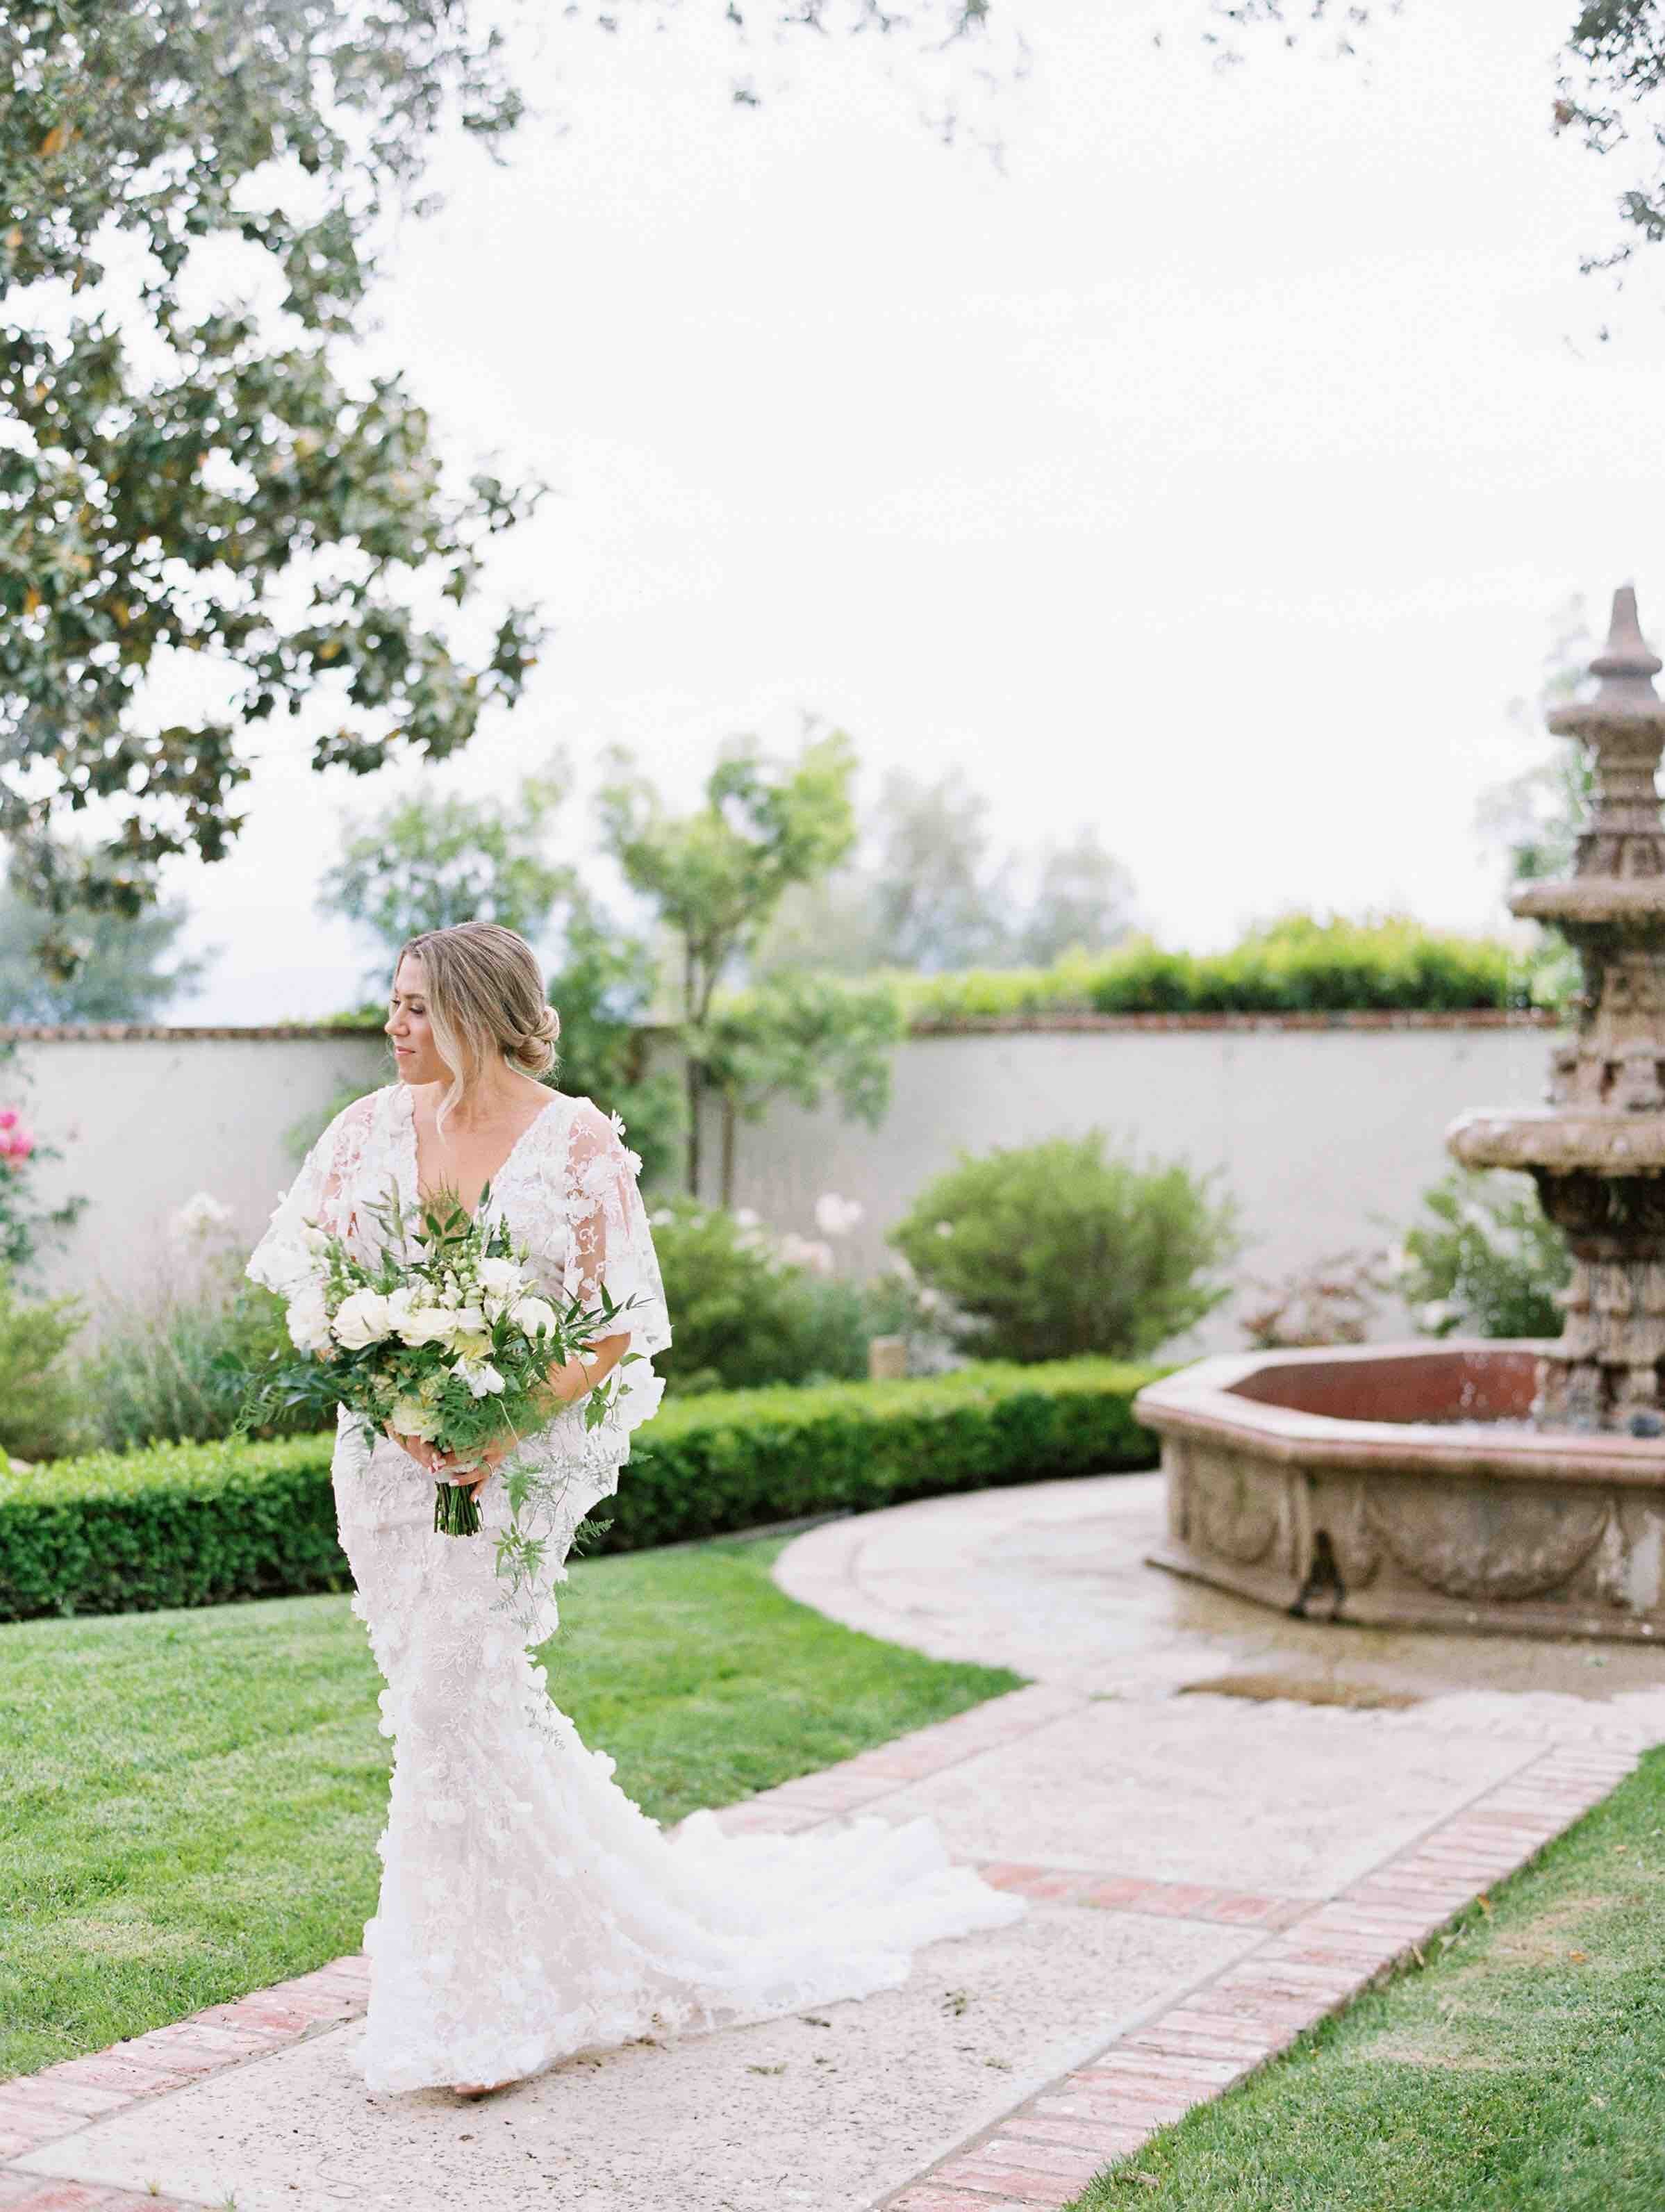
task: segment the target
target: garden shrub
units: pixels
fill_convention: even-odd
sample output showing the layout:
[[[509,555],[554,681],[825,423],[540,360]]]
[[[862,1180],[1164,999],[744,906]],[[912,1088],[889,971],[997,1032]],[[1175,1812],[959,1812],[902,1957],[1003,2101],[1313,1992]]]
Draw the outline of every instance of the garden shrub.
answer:
[[[9,1455],[28,1462],[70,1453],[89,1441],[80,1410],[81,1395],[63,1359],[66,1349],[82,1325],[82,1311],[77,1302],[69,1298],[25,1304],[16,1297],[9,1270],[0,1265],[0,1463]]]
[[[618,1551],[704,1537],[802,1516],[869,1508],[957,1490],[1153,1465],[1156,1441],[1133,1417],[1133,1396],[1158,1370],[1085,1359],[1022,1369],[989,1364],[920,1380],[715,1394],[667,1403],[636,1435],[617,1498],[602,1503],[589,1549]],[[168,1445],[126,1454],[103,1453],[0,1477],[0,1619],[210,1604],[239,1598],[345,1587],[349,1576],[337,1542],[329,1471],[332,1433],[268,1443]]]
[[[950,1303],[962,1341],[987,1358],[1037,1362],[1086,1353],[1139,1358],[1197,1323],[1228,1295],[1228,1286],[1205,1279],[1237,1250],[1234,1206],[1184,1166],[1107,1155],[1105,1136],[1097,1129],[1085,1135],[967,1156],[921,1191],[909,1212],[888,1234],[921,1280]]]
[[[106,1306],[100,1313],[97,1342],[78,1376],[94,1443],[116,1452],[153,1443],[205,1442],[228,1437],[238,1426],[252,1376],[275,1356],[292,1357],[282,1300],[244,1277],[244,1250],[228,1209],[206,1194],[198,1194],[173,1217],[165,1268],[151,1291]],[[262,1437],[301,1432],[315,1417],[301,1413],[267,1419],[256,1432]]]
[[[1529,1177],[1508,1173],[1457,1170],[1423,1193],[1422,1204],[1429,1218],[1412,1225],[1390,1264],[1394,1287],[1407,1304],[1419,1331],[1437,1337],[1455,1333],[1494,1338],[1553,1337],[1560,1334],[1565,1317],[1555,1295],[1571,1278],[1571,1259],[1563,1233],[1543,1214]]]
[[[88,1414],[102,1447],[118,1451],[156,1442],[208,1442],[229,1437],[236,1427],[252,1374],[276,1352],[293,1357],[285,1330],[282,1302],[252,1283],[190,1295],[176,1292],[124,1306],[107,1316],[104,1333],[81,1373]],[[280,1415],[261,1427],[264,1437],[286,1432]]]
[[[747,1212],[732,1212],[683,1197],[655,1208],[652,1216],[653,1238],[674,1322],[675,1342],[657,1361],[673,1398],[704,1391],[865,1378],[870,1338],[900,1334],[924,1347],[931,1328],[914,1285],[898,1271],[888,1271],[865,1283],[834,1274],[831,1245],[791,1235],[775,1236]]]

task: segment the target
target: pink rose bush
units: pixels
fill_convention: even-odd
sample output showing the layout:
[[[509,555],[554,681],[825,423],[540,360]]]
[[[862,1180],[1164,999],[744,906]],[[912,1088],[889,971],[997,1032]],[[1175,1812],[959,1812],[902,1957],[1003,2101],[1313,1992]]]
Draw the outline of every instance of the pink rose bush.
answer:
[[[36,1149],[36,1139],[23,1123],[19,1111],[15,1108],[0,1108],[0,1170],[14,1170],[21,1167],[31,1158]]]

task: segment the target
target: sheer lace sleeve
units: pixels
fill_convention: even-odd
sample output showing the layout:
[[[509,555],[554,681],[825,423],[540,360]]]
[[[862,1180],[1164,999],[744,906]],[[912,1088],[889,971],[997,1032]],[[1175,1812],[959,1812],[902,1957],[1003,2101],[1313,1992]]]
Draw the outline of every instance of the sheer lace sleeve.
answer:
[[[381,1093],[378,1092],[356,1100],[332,1120],[307,1154],[294,1182],[280,1198],[268,1226],[246,1265],[248,1278],[284,1296],[309,1276],[312,1267],[306,1238],[309,1226],[344,1231],[351,1210],[356,1173],[364,1156]]]
[[[565,1293],[593,1303],[602,1286],[619,1303],[634,1297],[635,1302],[612,1334],[629,1332],[628,1351],[642,1356],[620,1370],[617,1421],[628,1432],[654,1412],[665,1386],[650,1364],[652,1355],[670,1346],[671,1334],[662,1279],[637,1179],[641,1158],[623,1143],[623,1124],[617,1115],[608,1117],[588,1099],[580,1099],[568,1121],[566,1164],[568,1230],[562,1285]]]

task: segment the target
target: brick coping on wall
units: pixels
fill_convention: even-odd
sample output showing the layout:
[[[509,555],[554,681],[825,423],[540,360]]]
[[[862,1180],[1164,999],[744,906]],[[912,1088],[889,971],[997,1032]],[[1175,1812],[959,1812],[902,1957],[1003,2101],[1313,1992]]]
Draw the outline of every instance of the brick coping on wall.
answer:
[[[890,2212],[1060,2212],[1104,2165],[1137,2150],[1155,2130],[1234,2086],[1422,1949],[1427,1940],[1594,1807],[1636,1765],[1637,1752],[1595,1743],[1551,1743],[1333,1897],[1295,1899],[1034,1865],[984,1864],[985,1879],[1034,1899],[1257,1930],[1261,1940],[1174,2002],[1164,2001],[1079,2066],[1042,2087],[882,2200]],[[10,2163],[112,2112],[252,2061],[364,2015],[368,1962],[356,1954],[85,2057],[0,2082],[0,2206],[6,2212],[199,2212],[178,2199],[30,2172]],[[894,1790],[1048,1724],[1085,1701],[1056,1686],[1032,1685],[724,1809],[727,1832],[787,1832],[858,1813]]]
[[[1460,1010],[1370,1009],[1349,1011],[1103,1013],[1084,1010],[1054,1009],[995,1015],[920,1016],[908,1024],[910,1036],[1048,1032],[1382,1031],[1385,1030],[1486,1031],[1506,1029],[1547,1030],[1560,1026],[1561,1017],[1547,1008],[1491,1009]],[[349,1038],[382,1036],[380,1022],[357,1024],[180,1026],[118,1023],[56,1025],[0,1025],[0,1044],[14,1042],[248,1041]],[[642,1034],[670,1040],[674,1032],[660,1024],[646,1024]]]
[[[377,1021],[357,1024],[184,1026],[116,1023],[54,1025],[0,1025],[0,1044],[15,1042],[255,1041],[383,1036],[383,1025]]]

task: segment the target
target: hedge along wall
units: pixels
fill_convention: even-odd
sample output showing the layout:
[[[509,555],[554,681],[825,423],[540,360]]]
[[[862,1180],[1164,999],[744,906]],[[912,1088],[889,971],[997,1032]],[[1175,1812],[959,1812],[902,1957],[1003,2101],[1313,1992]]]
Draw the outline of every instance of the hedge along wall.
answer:
[[[595,1550],[626,1550],[730,1532],[799,1516],[874,1507],[951,1491],[1153,1466],[1157,1440],[1132,1417],[1133,1395],[1160,1370],[1093,1359],[1025,1367],[985,1364],[939,1378],[717,1394],[669,1403],[638,1435],[617,1498],[599,1509]],[[159,1446],[125,1455],[102,1454],[0,1476],[0,1620],[181,1607],[346,1587],[350,1577],[337,1541],[330,1474],[332,1434],[270,1443]]]

